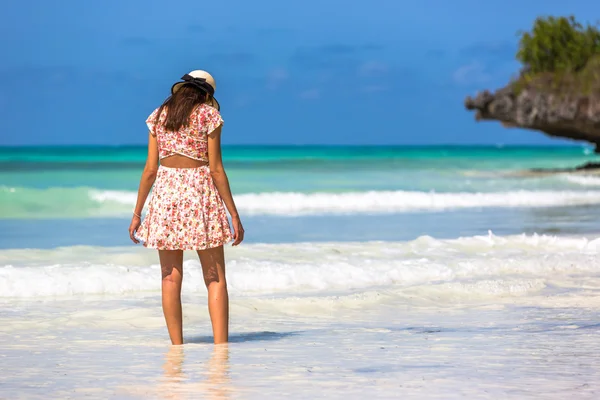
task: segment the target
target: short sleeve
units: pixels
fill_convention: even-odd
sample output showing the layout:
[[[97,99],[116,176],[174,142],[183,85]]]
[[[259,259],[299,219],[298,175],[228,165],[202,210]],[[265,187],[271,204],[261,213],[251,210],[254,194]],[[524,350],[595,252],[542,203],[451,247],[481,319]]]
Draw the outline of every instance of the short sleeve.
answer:
[[[155,130],[154,130],[156,119],[157,114],[158,112],[158,108],[154,110],[146,120],[146,124],[148,128],[152,135],[155,135]]]
[[[212,107],[208,107],[208,112],[207,110],[205,121],[207,134],[211,133],[221,125],[225,122],[224,121],[219,111]]]

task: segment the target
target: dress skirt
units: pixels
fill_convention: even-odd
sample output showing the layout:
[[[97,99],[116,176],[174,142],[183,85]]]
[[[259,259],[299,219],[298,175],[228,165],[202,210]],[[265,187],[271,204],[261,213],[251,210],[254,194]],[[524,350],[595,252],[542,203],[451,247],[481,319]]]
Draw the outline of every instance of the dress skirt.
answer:
[[[148,206],[147,212],[135,236],[142,241],[145,247],[163,250],[203,250],[220,246],[232,240],[232,235],[227,216],[222,200],[215,186],[208,166],[196,168],[171,168],[160,166],[157,175]]]

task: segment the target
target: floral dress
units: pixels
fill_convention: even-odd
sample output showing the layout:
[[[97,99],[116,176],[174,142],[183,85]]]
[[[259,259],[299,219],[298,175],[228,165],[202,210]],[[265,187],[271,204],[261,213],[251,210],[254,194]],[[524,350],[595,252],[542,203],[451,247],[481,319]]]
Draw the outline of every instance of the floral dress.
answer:
[[[220,246],[232,240],[231,231],[222,199],[215,186],[208,166],[193,168],[170,168],[160,165],[148,206],[147,212],[136,234],[146,247],[162,250],[202,250]],[[175,154],[208,162],[208,135],[224,123],[220,113],[213,107],[204,104],[197,107],[190,116],[189,127],[183,127],[177,132],[165,131],[166,109],[158,116],[158,108],[145,120],[151,133],[157,137],[160,160]]]

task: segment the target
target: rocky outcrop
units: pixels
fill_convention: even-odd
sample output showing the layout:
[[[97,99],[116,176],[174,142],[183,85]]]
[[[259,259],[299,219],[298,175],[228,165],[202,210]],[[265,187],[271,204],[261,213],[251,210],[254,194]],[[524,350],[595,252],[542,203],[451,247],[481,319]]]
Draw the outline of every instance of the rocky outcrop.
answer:
[[[572,90],[555,90],[543,85],[522,85],[512,84],[493,93],[486,91],[479,93],[473,98],[467,97],[464,104],[467,109],[476,111],[476,120],[497,120],[507,127],[515,127],[540,131],[550,136],[588,142],[596,145],[596,152],[600,154],[600,95],[585,95]]]

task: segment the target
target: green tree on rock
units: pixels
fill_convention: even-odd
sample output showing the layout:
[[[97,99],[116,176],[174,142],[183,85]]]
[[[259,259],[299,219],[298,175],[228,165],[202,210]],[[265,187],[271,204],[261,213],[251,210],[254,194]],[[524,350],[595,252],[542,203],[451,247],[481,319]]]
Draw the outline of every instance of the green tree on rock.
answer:
[[[524,65],[526,74],[537,74],[545,72],[561,72],[576,73],[582,70],[592,58],[600,55],[600,32],[596,26],[588,25],[584,27],[572,17],[537,17],[531,32],[521,32],[519,48],[516,58]]]

